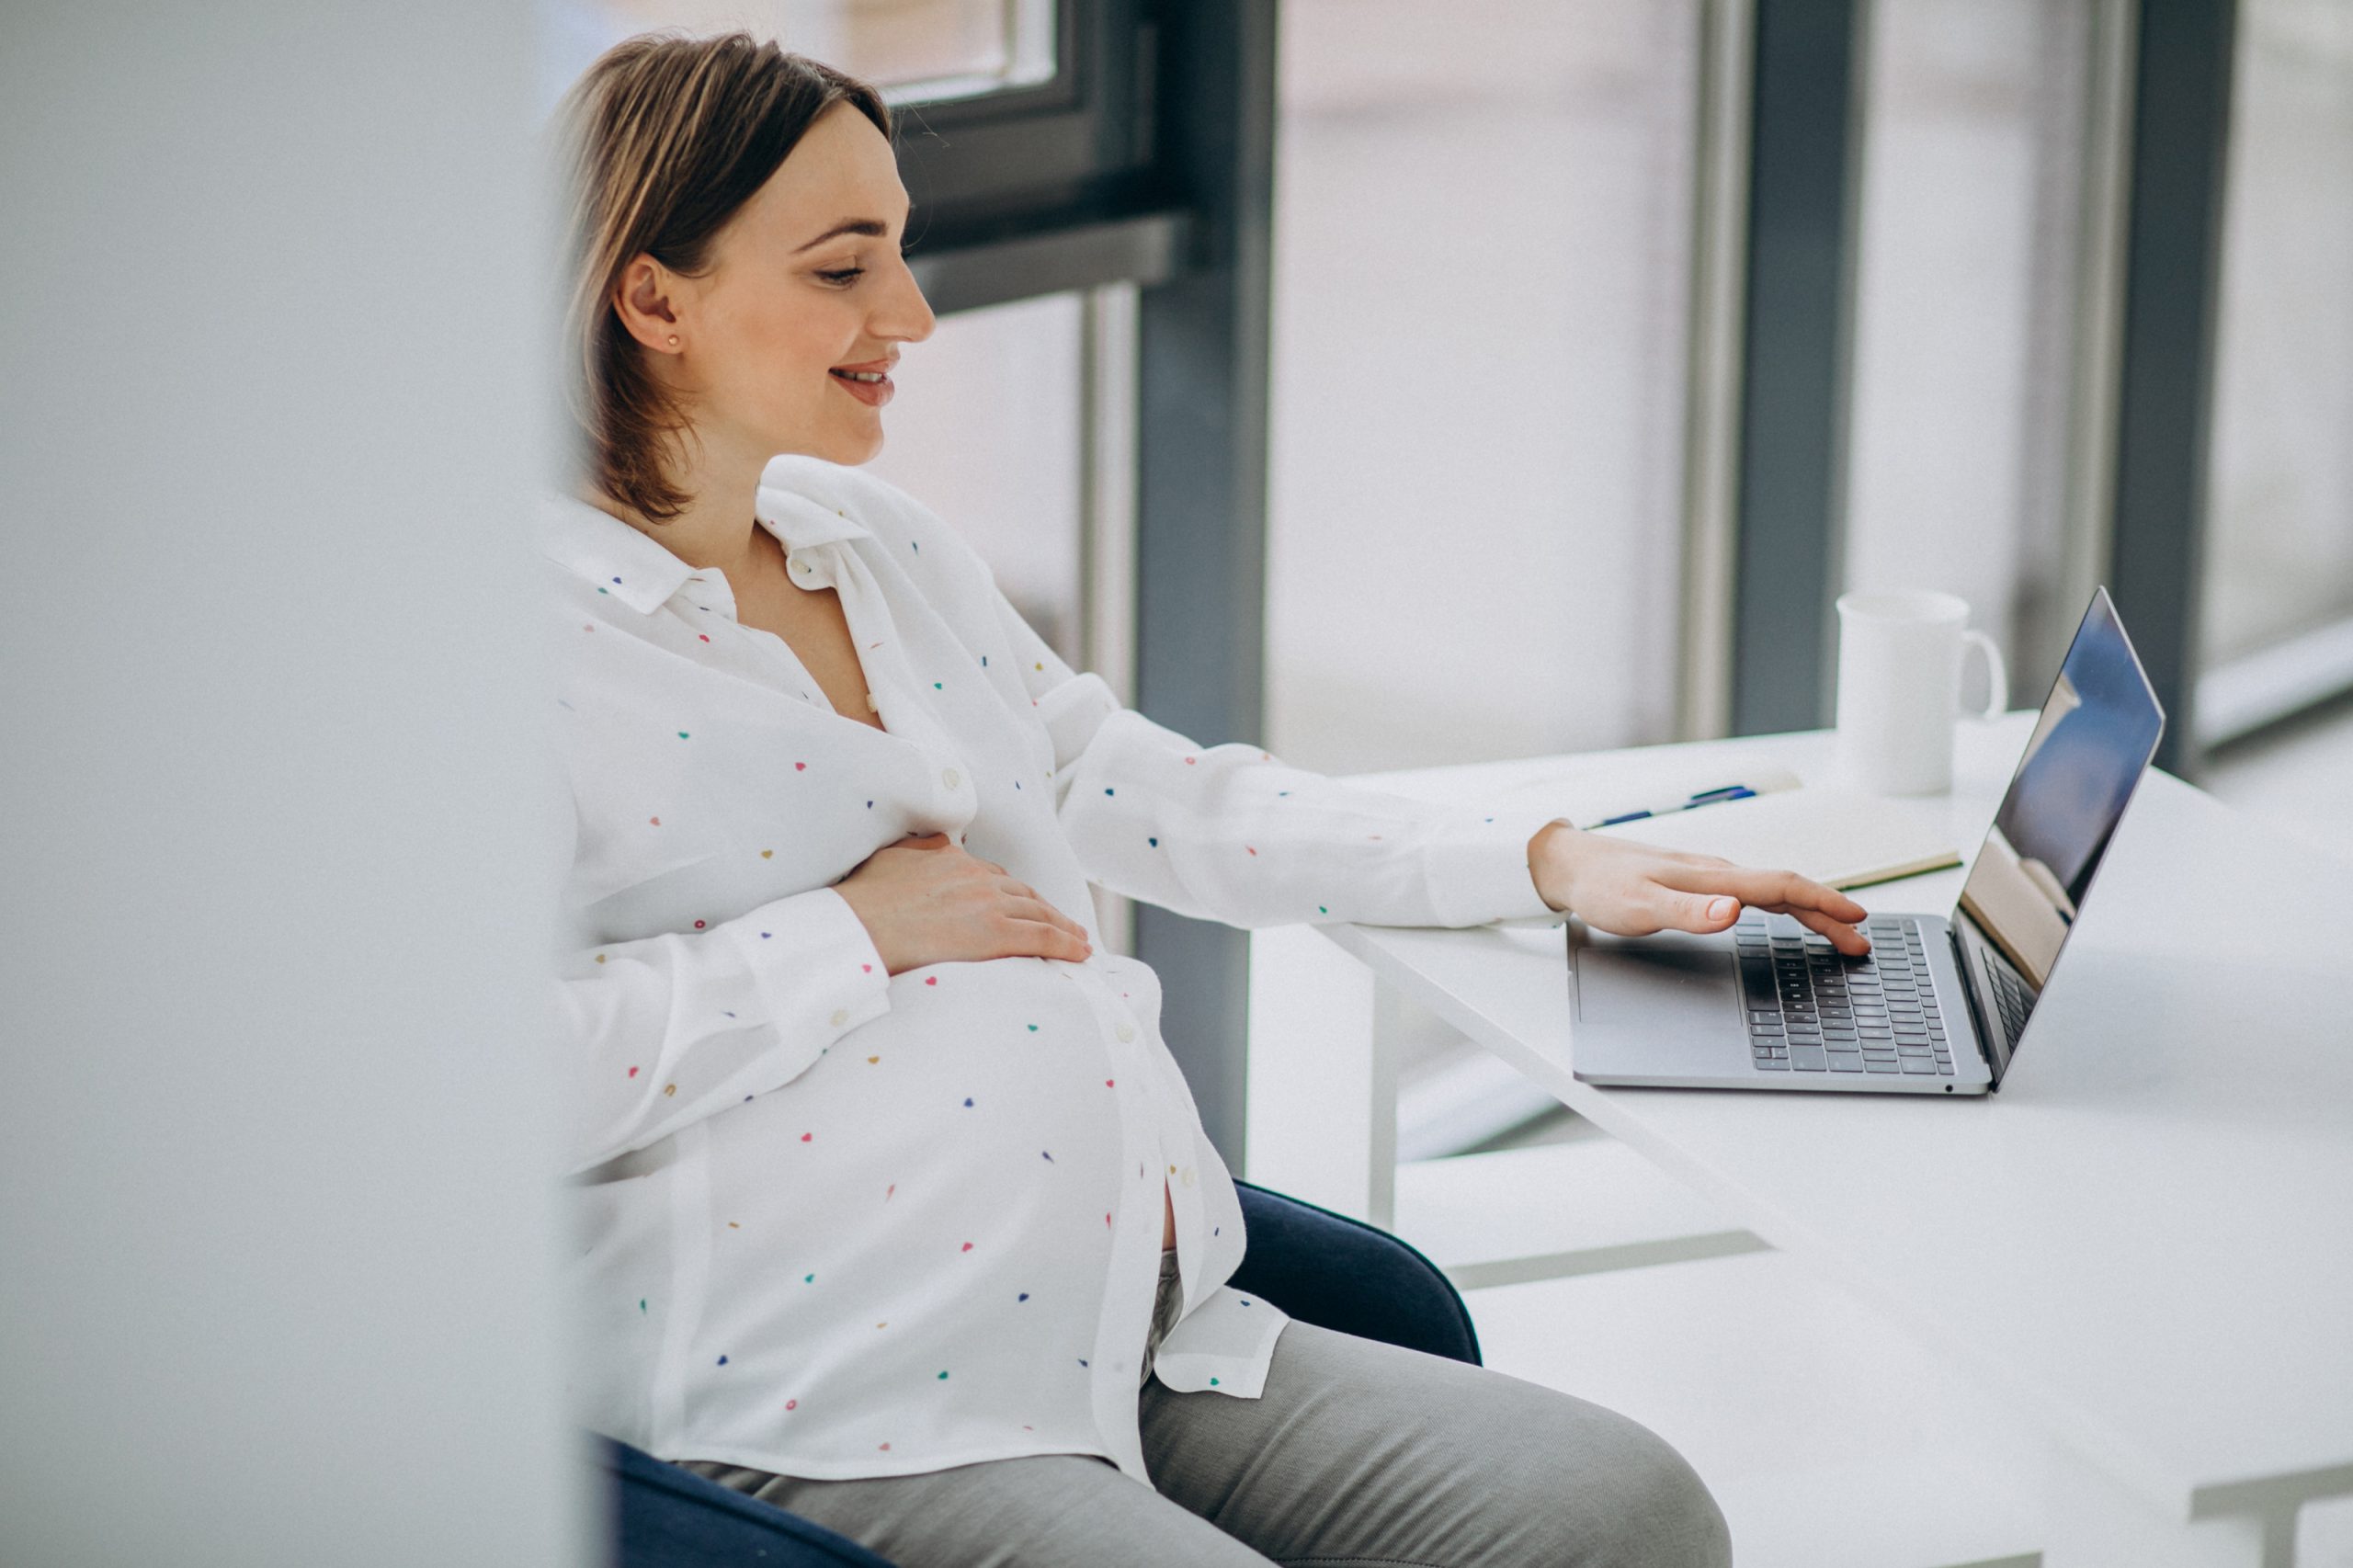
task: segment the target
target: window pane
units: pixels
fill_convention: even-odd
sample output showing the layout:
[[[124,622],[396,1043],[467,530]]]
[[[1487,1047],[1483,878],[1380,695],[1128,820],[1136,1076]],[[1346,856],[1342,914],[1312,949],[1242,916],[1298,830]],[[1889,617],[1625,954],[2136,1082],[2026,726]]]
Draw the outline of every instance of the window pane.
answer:
[[[2092,0],[1906,0],[1871,10],[1855,295],[1844,587],[1852,590],[1934,587],[1958,594],[2010,657],[2013,699],[2034,700],[2054,675],[2082,608],[2066,574],[2071,392],[2088,160],[2086,128],[2094,14]]]
[[[1102,417],[1100,400],[1090,398],[1091,371],[1120,358],[1099,340],[1116,332],[1132,345],[1132,309],[1103,308],[1091,318],[1085,295],[1064,293],[942,316],[929,340],[906,346],[892,379],[899,388],[885,415],[887,447],[867,467],[931,508],[979,554],[1015,608],[1069,665],[1104,675],[1117,691],[1126,684],[1129,661],[1122,648],[1090,653],[1090,564],[1097,596],[1104,593],[1101,556],[1116,548],[1106,540],[1090,563],[1086,534],[1126,526],[1126,510],[1089,517],[1090,479],[1087,420]],[[1125,901],[1094,889],[1097,929],[1110,952],[1133,952],[1132,912]],[[1126,619],[1095,615],[1093,636],[1125,635]],[[1124,475],[1131,469],[1106,453],[1095,465]],[[1099,431],[1101,441],[1132,439],[1122,427]]]
[[[2353,615],[2353,10],[2337,0],[2241,0],[2221,287],[2203,640],[2207,665],[2225,664]]]
[[[1699,19],[1694,0],[1483,0],[1439,7],[1397,0],[1289,0],[1282,11],[1277,181],[1268,582],[1268,740],[1289,762],[1342,773],[1559,752],[1667,739],[1673,733],[1679,617],[1680,499]]]
[[[678,28],[698,35],[742,28],[877,84],[894,101],[936,101],[1037,83],[1054,74],[1053,0],[541,0],[557,31],[587,46],[579,65],[619,39],[655,28]]]
[[[868,467],[938,513],[994,570],[1001,589],[1046,642],[1075,667],[1081,665],[1082,391],[1082,297],[1066,293],[943,316],[929,340],[905,346],[892,380],[898,389],[885,414],[886,447]]]

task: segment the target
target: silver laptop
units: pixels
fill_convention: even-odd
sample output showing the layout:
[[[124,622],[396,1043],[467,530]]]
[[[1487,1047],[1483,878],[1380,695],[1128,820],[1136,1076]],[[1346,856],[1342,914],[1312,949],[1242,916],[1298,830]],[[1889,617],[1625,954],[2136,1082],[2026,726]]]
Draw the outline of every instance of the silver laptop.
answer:
[[[1620,938],[1569,922],[1574,1076],[1597,1085],[1972,1095],[1997,1089],[2018,1052],[2120,819],[2154,753],[2165,718],[2104,587],[2096,591],[1956,905],[1949,914],[1875,914],[1864,926],[1873,951],[1851,960],[1791,918],[1748,910],[1728,933]]]

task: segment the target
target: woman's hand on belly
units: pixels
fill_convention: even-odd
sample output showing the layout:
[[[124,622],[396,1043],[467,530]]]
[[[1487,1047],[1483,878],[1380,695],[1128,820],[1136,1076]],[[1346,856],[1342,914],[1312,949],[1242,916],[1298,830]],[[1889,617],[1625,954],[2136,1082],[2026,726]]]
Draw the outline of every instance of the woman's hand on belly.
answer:
[[[1093,951],[1085,928],[1043,900],[1032,888],[1011,878],[1002,867],[973,856],[940,833],[879,849],[835,887],[868,931],[890,974],[938,962],[1031,956],[1083,962]]]

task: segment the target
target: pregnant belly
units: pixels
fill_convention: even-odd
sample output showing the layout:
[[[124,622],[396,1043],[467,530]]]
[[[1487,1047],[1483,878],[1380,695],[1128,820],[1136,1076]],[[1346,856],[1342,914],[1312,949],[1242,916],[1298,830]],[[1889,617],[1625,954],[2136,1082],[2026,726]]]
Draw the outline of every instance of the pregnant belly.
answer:
[[[895,1232],[918,1220],[953,1218],[958,1234],[1036,1225],[1049,1234],[1083,1221],[1101,1234],[1103,1216],[1133,1190],[1133,1171],[1126,1171],[1112,1055],[1098,1015],[1068,976],[1032,958],[926,966],[892,978],[890,1011],[839,1039],[807,1072],[713,1119],[713,1157],[746,1181],[769,1185],[788,1197],[797,1231],[871,1224]],[[1173,1206],[1163,1180],[1164,1246],[1173,1240]]]

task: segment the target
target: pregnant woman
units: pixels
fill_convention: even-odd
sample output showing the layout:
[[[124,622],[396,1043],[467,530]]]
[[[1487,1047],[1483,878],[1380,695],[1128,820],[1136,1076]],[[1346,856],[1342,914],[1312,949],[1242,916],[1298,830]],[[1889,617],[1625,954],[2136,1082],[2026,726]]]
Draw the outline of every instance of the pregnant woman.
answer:
[[[631,39],[595,63],[562,108],[571,295],[565,342],[575,462],[536,521],[547,569],[557,740],[574,808],[557,985],[579,1253],[567,1276],[585,1334],[572,1394],[588,1426],[861,1540],[901,1564],[1216,1565],[1290,1562],[1723,1564],[1723,1518],[1688,1463],[1647,1429],[1596,1405],[1487,1369],[1319,1329],[1227,1286],[1246,1245],[1235,1191],[1160,1034],[1154,972],[1098,948],[1086,884],[1243,927],[1315,920],[1457,926],[1574,908],[1604,930],[1724,929],[1744,903],[1788,911],[1856,951],[1860,907],[1804,880],[1589,837],[1540,812],[1444,809],[1328,781],[1241,744],[1201,745],[1121,707],[1099,677],[1069,670],[998,594],[987,567],[930,510],[855,468],[879,451],[893,364],[935,324],[900,252],[908,210],[880,96],[830,68],[739,36]]]

